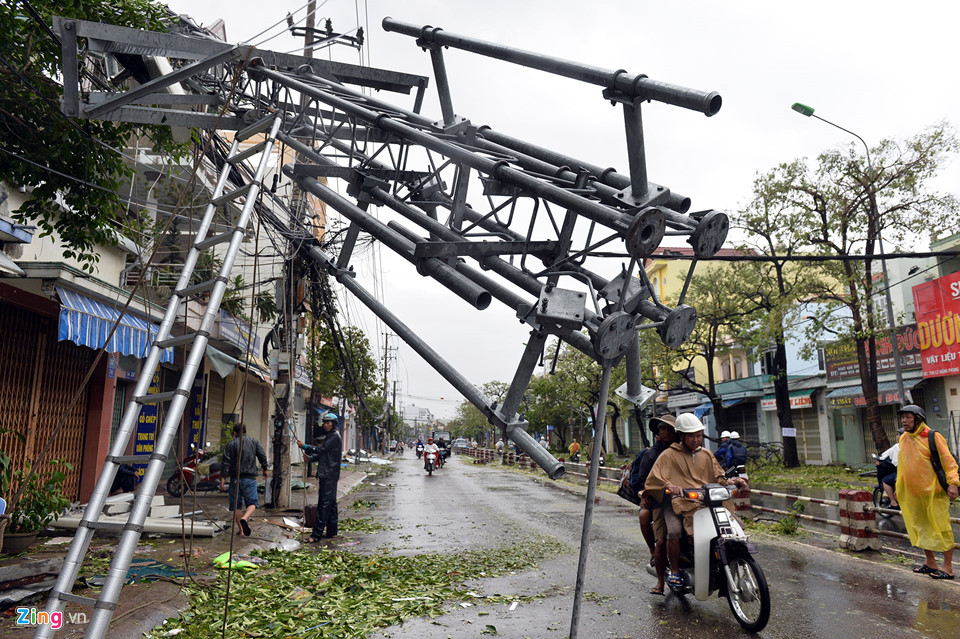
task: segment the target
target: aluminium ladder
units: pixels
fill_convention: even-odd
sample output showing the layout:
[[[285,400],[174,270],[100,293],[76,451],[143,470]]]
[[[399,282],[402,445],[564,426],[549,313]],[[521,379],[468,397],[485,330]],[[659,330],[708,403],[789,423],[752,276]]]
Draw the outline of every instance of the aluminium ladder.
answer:
[[[199,369],[242,240],[270,160],[271,152],[282,122],[282,115],[273,114],[238,132],[204,213],[194,241],[188,253],[176,288],[170,299],[158,332],[141,371],[132,399],[125,408],[119,429],[78,527],[61,572],[49,597],[46,610],[50,613],[61,611],[65,602],[74,602],[92,606],[93,610],[84,637],[88,639],[101,639],[107,632],[123,585],[171,447],[175,439],[194,379]],[[91,539],[97,530],[120,532],[120,538],[99,598],[95,599],[73,595],[72,590]],[[119,465],[127,463],[148,463],[125,524],[98,521]],[[169,402],[153,454],[123,455],[134,431],[142,405]],[[177,345],[189,345],[189,352],[176,390],[155,394],[147,392],[158,366],[162,350]],[[170,338],[170,332],[181,306],[190,296],[208,291],[209,301],[198,331]],[[229,242],[219,274],[211,280],[191,286],[190,282],[201,250]],[[217,208],[240,197],[246,197],[236,224],[225,232],[208,236]],[[245,159],[263,152],[252,182],[238,189],[225,192],[231,169]],[[238,150],[241,141],[265,132],[263,140],[243,151]],[[53,637],[53,630],[49,624],[39,625],[34,636],[38,639]]]

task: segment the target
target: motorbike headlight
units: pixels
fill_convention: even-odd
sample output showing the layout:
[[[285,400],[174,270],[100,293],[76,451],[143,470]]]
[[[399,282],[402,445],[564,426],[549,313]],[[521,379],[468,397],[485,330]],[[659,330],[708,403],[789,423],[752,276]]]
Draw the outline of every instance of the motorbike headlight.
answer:
[[[724,501],[730,498],[732,492],[726,487],[714,487],[709,490],[708,496],[710,501]]]

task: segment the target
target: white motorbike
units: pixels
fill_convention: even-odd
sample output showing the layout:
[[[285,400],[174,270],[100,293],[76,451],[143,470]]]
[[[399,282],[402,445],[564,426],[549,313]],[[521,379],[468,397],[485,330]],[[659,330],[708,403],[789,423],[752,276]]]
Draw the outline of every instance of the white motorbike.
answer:
[[[437,453],[433,451],[424,451],[424,468],[428,473],[429,476],[432,476],[433,472],[437,467],[437,463],[438,457]]]
[[[701,501],[705,506],[693,514],[693,539],[685,534],[681,542],[681,565],[679,571],[683,578],[683,586],[669,586],[673,592],[681,596],[691,593],[699,600],[705,600],[714,593],[727,598],[731,610],[741,626],[751,632],[758,632],[765,627],[769,619],[771,604],[768,586],[764,575],[754,556],[756,549],[749,541],[740,524],[722,504],[732,496],[732,489],[718,484],[708,484],[699,489],[684,489],[683,497]],[[656,569],[651,565],[646,570],[656,577]]]

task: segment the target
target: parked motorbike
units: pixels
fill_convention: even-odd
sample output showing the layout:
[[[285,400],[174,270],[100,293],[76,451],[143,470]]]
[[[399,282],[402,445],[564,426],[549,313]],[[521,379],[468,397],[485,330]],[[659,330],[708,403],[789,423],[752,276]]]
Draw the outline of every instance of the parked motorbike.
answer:
[[[740,625],[747,631],[758,632],[765,627],[769,619],[771,604],[768,586],[764,575],[754,556],[756,549],[748,540],[740,524],[722,504],[732,496],[732,488],[716,484],[708,484],[698,489],[684,489],[683,497],[701,501],[705,506],[693,514],[693,539],[685,533],[681,543],[681,563],[679,570],[684,582],[682,586],[669,586],[679,597],[691,593],[699,600],[706,600],[713,592],[727,599],[731,610]],[[656,577],[656,567],[648,566],[647,572]]]
[[[415,448],[417,457],[419,460],[422,456],[424,448],[424,444],[418,443]]]
[[[209,465],[208,474],[198,474],[198,467],[204,460],[212,457],[202,449],[198,449],[180,461],[178,470],[169,478],[166,485],[167,493],[173,497],[180,497],[184,490],[192,490],[196,492],[205,491],[220,491],[221,463],[215,462]]]
[[[424,454],[424,459],[425,461],[424,468],[428,473],[429,476],[432,476],[433,472],[436,467],[438,456],[436,452],[431,451]]]

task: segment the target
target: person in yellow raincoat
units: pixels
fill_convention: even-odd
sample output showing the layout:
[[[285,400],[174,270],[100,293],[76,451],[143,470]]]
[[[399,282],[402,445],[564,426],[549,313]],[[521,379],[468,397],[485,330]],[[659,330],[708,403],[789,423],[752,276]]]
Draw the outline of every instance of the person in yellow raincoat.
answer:
[[[952,564],[954,541],[949,512],[950,501],[957,498],[960,485],[957,462],[950,453],[945,440],[940,434],[934,432],[934,439],[948,483],[948,491],[943,490],[932,467],[928,435],[929,428],[925,423],[925,412],[917,405],[906,405],[898,411],[904,431],[900,438],[898,470],[896,492],[911,544],[922,549],[926,559],[924,564],[915,568],[914,573],[928,574],[935,579],[954,579]],[[944,552],[944,559],[942,568],[936,563],[935,551]]]

